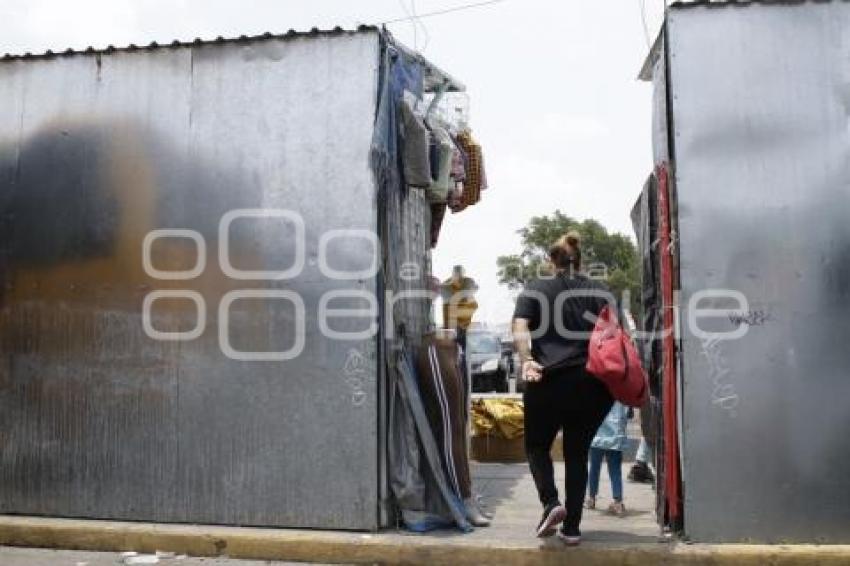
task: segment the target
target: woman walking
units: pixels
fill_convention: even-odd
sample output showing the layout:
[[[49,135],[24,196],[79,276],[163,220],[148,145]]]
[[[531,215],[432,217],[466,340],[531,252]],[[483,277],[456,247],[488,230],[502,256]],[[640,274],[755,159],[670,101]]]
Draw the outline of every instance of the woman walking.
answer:
[[[604,284],[590,279],[581,273],[581,247],[579,234],[572,232],[557,240],[548,253],[554,269],[554,276],[538,278],[528,283],[517,300],[513,323],[514,342],[522,362],[523,375],[528,385],[524,394],[525,448],[530,468],[544,512],[536,532],[539,537],[553,536],[562,522],[560,535],[568,545],[578,545],[581,537],[580,526],[588,476],[588,452],[594,435],[612,406],[613,400],[604,384],[586,372],[588,344],[596,316],[613,298]],[[565,506],[561,504],[554,478],[553,463],[549,452],[558,431],[562,431],[566,476]]]

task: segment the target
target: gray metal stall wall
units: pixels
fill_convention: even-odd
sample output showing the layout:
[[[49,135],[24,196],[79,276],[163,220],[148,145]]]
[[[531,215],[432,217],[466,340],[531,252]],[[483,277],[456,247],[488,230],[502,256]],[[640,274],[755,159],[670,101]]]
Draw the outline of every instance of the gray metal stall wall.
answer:
[[[697,541],[850,542],[850,454],[847,437],[850,426],[850,348],[846,347],[850,328],[850,135],[850,3],[795,2],[672,8],[668,16],[669,54],[680,234],[683,327],[685,531]],[[700,316],[699,309],[719,309],[715,316]],[[729,297],[729,291],[740,293],[747,301]],[[728,298],[709,297],[715,289]]]
[[[322,301],[331,310],[363,305],[351,292],[374,294],[379,261],[376,233],[376,187],[369,164],[378,82],[379,36],[374,28],[354,33],[328,32],[0,61],[0,276],[0,513],[337,529],[375,529],[378,525],[378,389],[377,336],[345,340],[329,333],[368,331],[374,317],[322,317]]]

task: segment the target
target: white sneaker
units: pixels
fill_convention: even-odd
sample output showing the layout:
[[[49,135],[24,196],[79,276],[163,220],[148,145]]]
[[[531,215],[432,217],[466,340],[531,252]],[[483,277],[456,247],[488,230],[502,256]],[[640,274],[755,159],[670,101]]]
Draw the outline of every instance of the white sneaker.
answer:
[[[558,537],[568,546],[578,546],[581,541],[581,533],[577,529],[573,532],[567,534],[563,528],[558,532]]]
[[[550,537],[556,534],[558,525],[564,521],[566,517],[566,510],[560,503],[549,507],[545,510],[542,518],[537,530],[537,538],[543,538]]]

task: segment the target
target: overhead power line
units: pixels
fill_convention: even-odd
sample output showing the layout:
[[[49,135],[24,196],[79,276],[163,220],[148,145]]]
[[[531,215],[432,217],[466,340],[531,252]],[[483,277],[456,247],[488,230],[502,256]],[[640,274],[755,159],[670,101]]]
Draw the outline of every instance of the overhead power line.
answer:
[[[489,0],[480,2],[458,6],[428,13],[416,15],[415,18],[420,19],[438,16],[477,8],[505,2],[508,0]],[[413,18],[409,17],[398,18],[381,22],[377,25],[384,25],[409,21]]]
[[[430,40],[430,34],[426,25],[422,22],[417,14],[416,4],[416,0],[409,0],[410,6],[407,5],[407,0],[399,0],[399,3],[407,16],[407,20],[411,22],[413,32],[414,50],[424,52]],[[420,51],[418,39],[420,29],[425,36],[424,43]]]

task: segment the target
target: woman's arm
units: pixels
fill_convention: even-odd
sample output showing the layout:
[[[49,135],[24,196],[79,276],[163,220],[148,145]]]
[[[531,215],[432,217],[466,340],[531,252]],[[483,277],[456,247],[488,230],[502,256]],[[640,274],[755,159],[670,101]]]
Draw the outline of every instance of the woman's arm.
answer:
[[[521,361],[521,372],[525,381],[535,382],[542,379],[542,366],[533,360],[530,348],[530,339],[529,320],[524,318],[513,318],[512,331],[515,349],[519,356]]]

